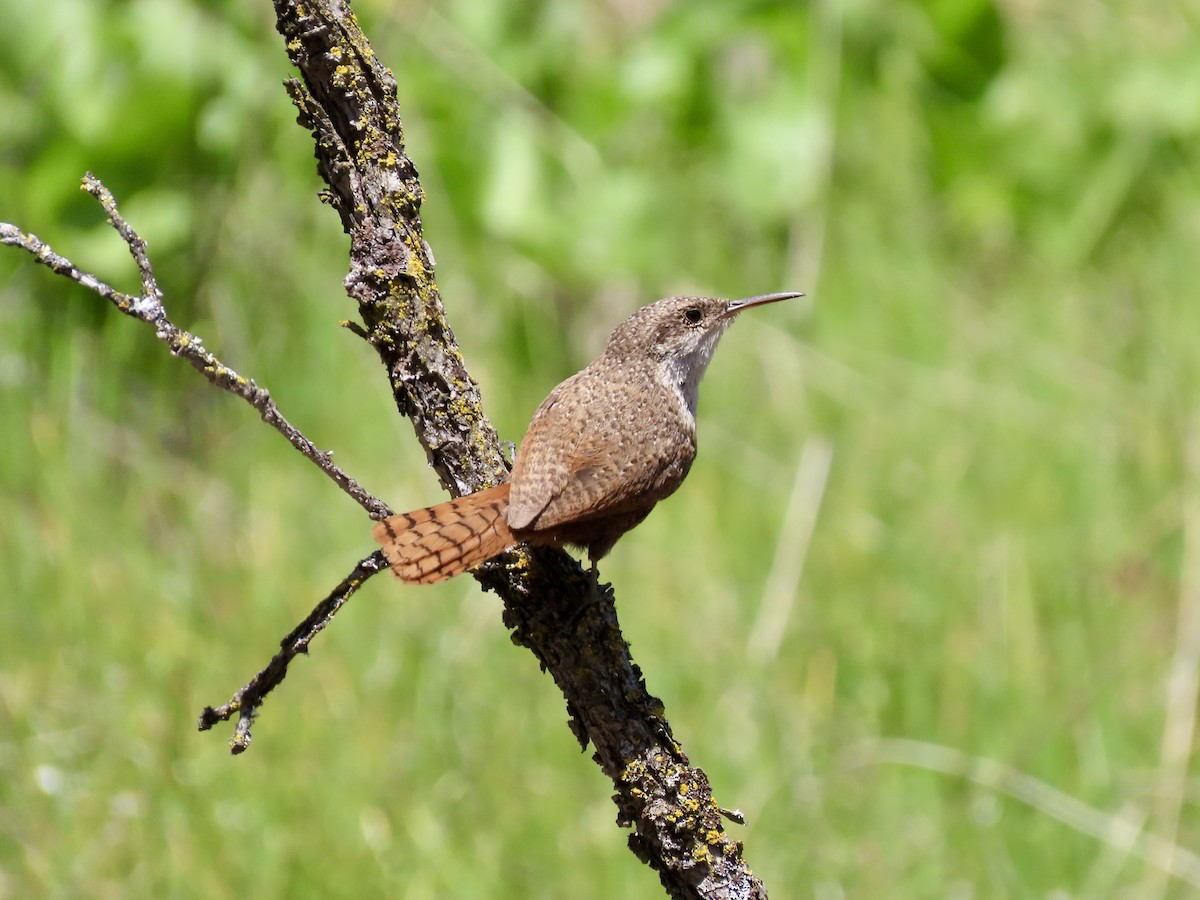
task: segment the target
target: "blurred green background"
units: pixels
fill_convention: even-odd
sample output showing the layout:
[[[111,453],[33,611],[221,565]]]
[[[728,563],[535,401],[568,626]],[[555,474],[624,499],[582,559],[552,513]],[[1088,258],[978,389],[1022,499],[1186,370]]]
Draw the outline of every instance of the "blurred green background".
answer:
[[[428,196],[424,217],[453,324],[502,437],[515,441],[544,393],[598,352],[609,329],[635,307],[667,293],[808,290],[810,299],[748,315],[725,340],[702,391],[699,458],[687,485],[605,561],[635,655],[691,757],[708,771],[720,803],[744,810],[746,856],[778,897],[1185,897],[1200,891],[1200,781],[1193,757],[1200,634],[1200,168],[1200,11],[1194,2],[700,2],[358,2],[359,17],[397,79],[409,142]],[[366,516],[239,402],[212,389],[137,324],[13,250],[0,251],[0,572],[0,897],[657,897],[657,879],[626,850],[604,778],[573,742],[557,690],[501,627],[498,601],[467,578],[425,590],[372,581],[266,704],[248,755],[227,756],[227,731],[195,733],[199,708],[224,701],[270,654],[277,640],[372,546]],[[137,286],[126,250],[77,183],[87,168],[105,180],[148,242],[174,320],[272,392],[287,415],[370,489],[402,509],[442,497],[370,351],[336,323],[355,311],[341,288],[348,246],[333,212],[319,205],[311,145],[279,85],[290,70],[266,2],[0,0],[0,213],[119,287]]]

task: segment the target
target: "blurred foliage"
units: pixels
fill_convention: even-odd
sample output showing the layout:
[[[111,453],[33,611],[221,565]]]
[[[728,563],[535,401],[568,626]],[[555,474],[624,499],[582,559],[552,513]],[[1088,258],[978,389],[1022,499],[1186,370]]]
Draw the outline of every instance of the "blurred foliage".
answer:
[[[1200,617],[1199,279],[1200,13],[1186,0],[1077,4],[976,0],[694,3],[361,0],[354,6],[397,82],[410,145],[428,195],[424,218],[451,317],[502,437],[515,440],[545,391],[596,353],[614,322],[656,296],[688,289],[733,296],[800,287],[812,302],[768,309],[731,332],[704,385],[700,458],[687,485],[606,563],[636,655],[688,751],[711,775],[720,801],[745,811],[747,856],[779,896],[1192,896],[1200,883],[1194,717]],[[219,736],[192,732],[200,707],[223,700],[370,545],[365,517],[249,412],[170,358],[143,328],[11,251],[0,253],[1,564],[9,587],[0,625],[0,897],[102,897],[656,897],[655,879],[622,846],[603,779],[572,743],[554,686],[507,643],[495,601],[466,580],[419,591],[372,583],[266,705],[251,754],[231,761]],[[319,202],[310,145],[278,83],[290,74],[268,5],[218,0],[0,0],[0,213],[119,287],[137,284],[127,253],[77,181],[89,169],[105,180],[148,243],[173,316],[228,362],[271,389],[287,415],[397,508],[437,500],[437,489],[369,351],[336,323],[354,312],[341,287],[347,241]]]

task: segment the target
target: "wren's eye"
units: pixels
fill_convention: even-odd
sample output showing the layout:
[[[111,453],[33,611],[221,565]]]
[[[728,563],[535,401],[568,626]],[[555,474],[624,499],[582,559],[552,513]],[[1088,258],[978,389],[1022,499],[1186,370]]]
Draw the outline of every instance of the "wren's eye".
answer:
[[[699,307],[689,307],[684,312],[684,317],[687,322],[691,324],[696,324],[700,322],[704,315]]]

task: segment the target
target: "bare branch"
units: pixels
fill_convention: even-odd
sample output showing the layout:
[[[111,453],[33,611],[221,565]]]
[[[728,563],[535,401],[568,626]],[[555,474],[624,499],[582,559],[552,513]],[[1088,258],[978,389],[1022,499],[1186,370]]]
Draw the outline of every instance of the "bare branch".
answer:
[[[148,256],[145,242],[120,214],[113,194],[90,172],[83,177],[82,188],[97,198],[107,215],[108,220],[128,246],[141,277],[142,295],[135,296],[119,291],[88,272],[83,271],[36,236],[8,223],[0,223],[0,244],[19,247],[53,271],[93,291],[114,304],[123,313],[154,327],[158,339],[166,343],[173,355],[185,359],[212,384],[241,398],[257,410],[264,421],[280,433],[374,518],[379,519],[391,514],[389,507],[367,491],[334,463],[330,454],[319,449],[282,415],[268,391],[224,364],[204,347],[200,338],[176,326],[168,316]]]
[[[281,649],[263,669],[231,698],[229,702],[217,708],[207,707],[202,711],[198,725],[200,731],[210,730],[216,723],[230,719],[235,713],[239,714],[239,721],[229,745],[235,755],[247,750],[251,740],[251,722],[267,694],[285,679],[290,662],[296,655],[307,652],[308,645],[367,579],[389,567],[381,552],[377,551],[359,562],[351,573],[324,599],[313,610],[280,644]]]

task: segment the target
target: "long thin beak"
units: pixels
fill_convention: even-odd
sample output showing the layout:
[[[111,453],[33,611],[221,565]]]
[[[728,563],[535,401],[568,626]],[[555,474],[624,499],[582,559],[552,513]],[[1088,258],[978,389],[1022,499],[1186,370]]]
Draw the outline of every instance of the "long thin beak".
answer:
[[[806,296],[803,292],[780,292],[760,295],[748,298],[729,301],[725,311],[726,315],[734,315],[750,307]]]

